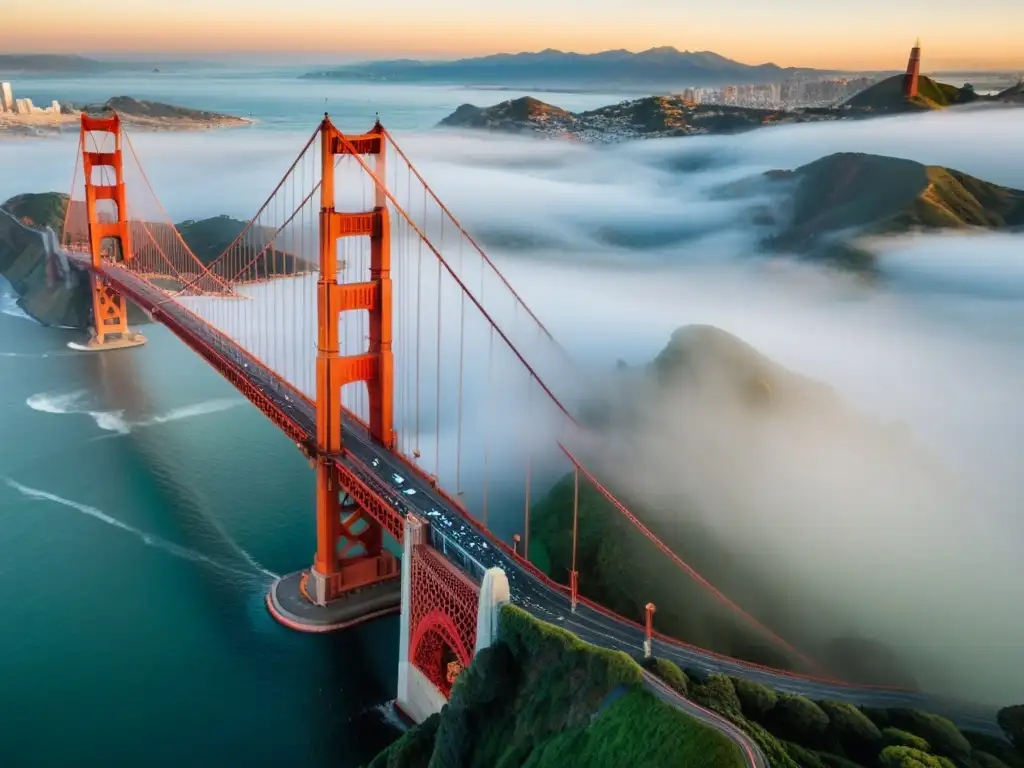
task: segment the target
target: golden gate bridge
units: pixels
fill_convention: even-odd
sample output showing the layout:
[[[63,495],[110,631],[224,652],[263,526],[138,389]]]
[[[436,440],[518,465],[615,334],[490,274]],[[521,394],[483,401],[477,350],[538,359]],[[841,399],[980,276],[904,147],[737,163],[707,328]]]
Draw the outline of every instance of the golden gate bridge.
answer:
[[[146,342],[128,326],[127,302],[131,301],[193,349],[292,439],[316,470],[316,547],[311,566],[274,582],[267,597],[268,610],[282,624],[308,632],[337,629],[402,609],[403,659],[445,699],[457,672],[470,663],[476,642],[477,597],[489,568],[506,572],[511,601],[600,645],[632,652],[657,640],[660,653],[684,665],[763,681],[778,689],[875,704],[920,704],[922,693],[840,682],[724,595],[671,551],[600,481],[593,448],[597,441],[572,415],[582,390],[572,359],[435,193],[380,121],[365,134],[344,134],[325,116],[259,210],[221,254],[194,254],[158,200],[119,118],[82,115],[78,164],[61,240],[71,259],[91,273],[94,327],[89,347],[100,352]],[[579,595],[576,550],[580,478],[589,483],[687,576],[790,657],[799,674],[730,659],[659,634],[629,617],[620,616]],[[529,514],[532,503],[568,472],[574,477],[574,502],[565,519],[574,541],[567,584],[556,583],[529,562]],[[524,546],[511,548],[492,532],[488,515],[507,498],[522,499]],[[936,709],[988,730],[992,718],[966,705],[924,697]],[[401,564],[393,550],[405,548]]]

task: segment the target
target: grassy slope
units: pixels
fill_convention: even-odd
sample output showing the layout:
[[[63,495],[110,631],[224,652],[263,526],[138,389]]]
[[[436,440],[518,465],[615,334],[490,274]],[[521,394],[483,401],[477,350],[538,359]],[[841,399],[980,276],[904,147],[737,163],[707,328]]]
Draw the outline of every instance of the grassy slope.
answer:
[[[671,661],[658,659],[648,667],[667,683],[702,705],[726,717],[747,732],[759,745],[775,768],[848,768],[852,766],[892,768],[1020,768],[1024,762],[1009,744],[987,737],[969,739],[947,720],[930,714],[906,709],[870,710],[833,702],[813,702],[805,698],[775,693],[761,684],[715,675],[686,675]]]
[[[502,611],[499,643],[478,655],[454,686],[450,703],[438,716],[411,730],[371,763],[371,768],[558,768],[577,766],[619,768],[623,766],[728,768],[745,764],[739,749],[723,735],[655,698],[641,687],[640,669],[627,655],[590,646],[565,631],[535,619],[511,605]]]
[[[903,96],[903,87],[904,75],[900,74],[885,79],[860,92],[846,102],[846,106],[857,109],[892,112],[930,110],[945,108],[961,102],[965,96],[956,87],[941,83],[923,75],[919,77],[918,89],[919,93],[918,97],[908,99]]]
[[[860,234],[902,233],[915,228],[930,229],[981,227],[993,229],[1024,226],[1024,192],[989,183],[955,170],[920,164],[909,160],[858,153],[838,153],[820,159],[791,172],[772,171],[767,177],[773,181],[796,184],[790,198],[790,218],[787,225],[768,241],[769,246],[804,253],[818,246],[821,237],[834,233],[849,232]]]

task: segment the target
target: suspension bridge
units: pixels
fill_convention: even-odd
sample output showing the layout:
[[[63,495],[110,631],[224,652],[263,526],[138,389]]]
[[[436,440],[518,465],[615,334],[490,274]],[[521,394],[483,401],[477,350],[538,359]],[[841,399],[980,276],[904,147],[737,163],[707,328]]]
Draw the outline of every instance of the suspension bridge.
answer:
[[[672,552],[601,481],[594,440],[572,415],[581,391],[572,359],[426,182],[389,132],[378,122],[365,134],[343,134],[326,115],[251,221],[220,255],[194,254],[162,207],[117,116],[82,116],[79,158],[61,240],[65,257],[91,273],[94,324],[88,347],[99,352],[146,343],[128,324],[128,301],[162,324],[222,375],[291,439],[316,471],[316,542],[311,564],[273,583],[267,596],[267,609],[281,624],[306,632],[337,630],[387,613],[401,612],[399,702],[418,719],[438,708],[486,635],[483,599],[508,600],[599,645],[632,653],[655,651],[687,667],[765,682],[777,690],[878,706],[916,706],[945,714],[966,727],[998,733],[989,710],[901,689],[841,682],[722,594]],[[589,483],[689,579],[694,579],[727,610],[786,654],[799,673],[777,670],[722,656],[659,634],[630,617],[622,617],[579,595],[576,549],[580,481]],[[530,506],[569,472],[574,479],[574,502],[565,519],[572,532],[572,565],[563,585],[529,563]],[[492,531],[493,519],[522,514],[523,544],[511,547]]]

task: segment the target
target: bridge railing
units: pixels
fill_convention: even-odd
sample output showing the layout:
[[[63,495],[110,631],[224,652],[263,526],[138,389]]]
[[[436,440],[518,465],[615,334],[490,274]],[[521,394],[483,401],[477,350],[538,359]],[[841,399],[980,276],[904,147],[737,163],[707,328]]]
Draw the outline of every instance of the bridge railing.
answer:
[[[472,579],[476,583],[482,582],[487,568],[482,564],[452,537],[446,534],[437,525],[429,525],[428,539],[431,545]]]

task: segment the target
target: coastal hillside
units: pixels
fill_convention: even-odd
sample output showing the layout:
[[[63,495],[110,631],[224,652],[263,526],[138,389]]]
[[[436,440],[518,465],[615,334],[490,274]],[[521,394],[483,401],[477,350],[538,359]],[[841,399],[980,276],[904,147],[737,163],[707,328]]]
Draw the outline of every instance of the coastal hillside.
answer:
[[[536,620],[518,608],[505,605],[500,616],[498,642],[481,652],[456,680],[448,706],[408,732],[370,763],[369,768],[518,768],[523,765],[532,768],[599,768],[705,766],[717,768],[742,768],[746,763],[739,748],[724,735],[663,701],[644,687],[642,670],[627,654],[599,649],[554,626]]]
[[[842,468],[856,466],[866,473],[900,470],[917,504],[934,503],[939,490],[926,480],[936,474],[936,462],[900,428],[877,422],[853,411],[831,388],[781,366],[729,333],[709,326],[690,326],[676,330],[661,353],[647,366],[619,371],[608,390],[595,396],[585,420],[614,451],[613,457],[628,457],[629,467],[609,456],[608,476],[624,503],[678,555],[745,610],[840,677],[861,682],[915,686],[915,678],[901,657],[869,638],[850,637],[848,625],[827,623],[831,610],[813,584],[791,579],[776,562],[743,556],[732,538],[722,536],[723,521],[734,520],[733,533],[753,524],[749,515],[769,514],[757,489],[764,487],[767,496],[780,496],[774,478],[800,474],[800,457],[813,455],[824,466],[837,467],[828,479],[838,499],[857,492],[859,474]],[[625,616],[641,618],[647,601],[656,603],[658,629],[686,642],[757,663],[799,671],[798,662],[728,610],[664,556],[592,486],[579,483],[577,568],[581,593]],[[531,510],[530,559],[554,579],[565,583],[572,560],[572,538],[564,524],[566,509],[573,509],[574,477],[567,475]],[[735,477],[750,478],[743,488],[735,487]],[[672,445],[671,456],[657,450],[658,445]]]
[[[523,97],[518,99],[505,101],[488,108],[482,108],[469,104],[462,104],[450,115],[440,122],[440,126],[450,127],[515,131],[527,131],[543,127],[559,130],[568,130],[575,124],[576,117],[573,113],[531,97]]]
[[[127,96],[115,96],[100,104],[88,104],[75,107],[78,111],[101,116],[116,111],[125,122],[136,127],[155,129],[172,129],[183,130],[238,126],[246,125],[252,122],[247,119],[229,115],[138,99]]]
[[[765,175],[765,185],[754,185],[757,189],[777,192],[777,207],[758,211],[759,220],[776,226],[766,243],[772,249],[846,259],[853,267],[869,256],[854,252],[851,240],[860,235],[900,234],[915,231],[979,228],[999,230],[1024,226],[1024,192],[983,181],[957,170],[897,158],[857,153],[835,153],[791,171],[772,171]]]
[[[908,99],[903,95],[904,83],[904,75],[894,75],[871,86],[850,98],[843,105],[849,109],[892,113],[934,110],[971,102],[978,98],[970,88],[960,88],[942,83],[923,75],[919,77],[919,95]]]
[[[1024,79],[1022,81],[1011,87],[999,93],[995,98],[997,101],[1024,104]]]
[[[111,63],[74,55],[38,54],[0,54],[0,75],[11,73],[34,72],[47,73],[54,72],[87,73],[102,72],[118,66]]]
[[[737,82],[754,83],[779,81],[793,75],[825,74],[819,70],[778,66],[771,63],[750,66],[708,51],[680,51],[672,47],[659,47],[636,53],[624,50],[612,50],[591,54],[582,54],[549,49],[537,52],[502,54],[448,61],[431,61],[404,59],[356,64],[308,73],[303,77],[348,80],[403,82],[440,82],[477,85],[484,84],[526,88],[547,87],[593,88],[607,92],[610,88],[660,85],[676,87],[681,83],[699,86],[720,85]]]
[[[0,215],[0,274],[7,278],[19,296],[19,305],[42,324],[84,329],[88,326],[91,303],[88,273],[52,254],[52,246],[40,232],[50,229],[58,235],[62,230],[69,196],[59,193],[17,195],[0,206],[7,215]],[[223,216],[181,222],[175,226],[185,242],[203,264],[209,265],[232,243],[247,226],[247,222]],[[309,271],[313,266],[289,253],[274,252],[273,258],[257,258],[275,233],[269,228],[251,227],[242,238],[252,256],[245,279],[258,279],[269,274],[283,275]],[[147,323],[147,318],[130,304],[130,323]],[[151,223],[147,228],[154,234],[167,224]]]
[[[508,604],[501,610],[497,643],[481,651],[456,680],[446,707],[412,728],[370,762],[368,768],[698,768],[728,768],[751,765],[748,760],[780,768],[1024,768],[1024,757],[1009,742],[993,735],[962,731],[947,719],[920,710],[901,708],[874,709],[780,692],[756,682],[680,667],[668,659],[654,657],[637,662],[623,653],[599,649]],[[695,719],[681,708],[695,705],[746,734],[749,758],[725,734]],[[1019,736],[1024,707],[1008,707],[999,713],[999,722],[1009,739]],[[667,693],[654,695],[656,679]]]
[[[573,113],[531,97],[524,97],[484,108],[465,104],[439,123],[439,128],[480,129],[502,132],[529,133],[551,137],[568,137],[586,141],[609,142],[627,139],[740,132],[765,125],[835,118],[839,115],[818,115],[716,105],[694,104],[674,96],[651,96],[577,113]]]

